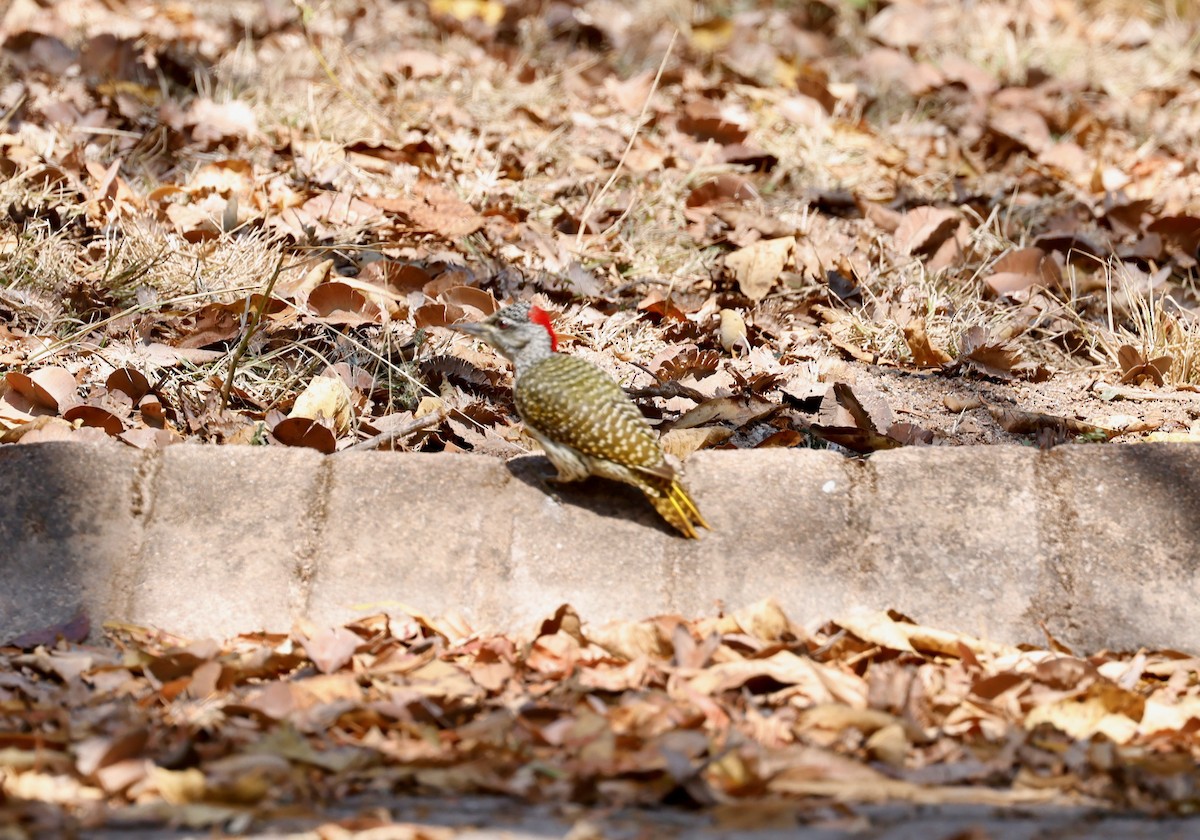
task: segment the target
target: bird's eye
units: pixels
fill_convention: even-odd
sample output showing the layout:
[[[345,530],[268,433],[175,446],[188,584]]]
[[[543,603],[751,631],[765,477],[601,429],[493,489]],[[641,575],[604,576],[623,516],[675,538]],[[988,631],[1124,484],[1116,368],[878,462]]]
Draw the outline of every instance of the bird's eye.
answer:
[[[498,328],[502,330],[506,329],[510,326],[509,322],[500,319],[497,323]]]

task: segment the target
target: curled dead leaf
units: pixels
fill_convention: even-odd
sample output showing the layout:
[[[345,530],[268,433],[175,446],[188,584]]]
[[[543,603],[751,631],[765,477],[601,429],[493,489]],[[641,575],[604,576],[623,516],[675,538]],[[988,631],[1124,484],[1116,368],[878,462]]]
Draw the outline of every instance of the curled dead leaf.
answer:
[[[719,313],[720,321],[718,331],[719,342],[726,352],[732,354],[735,348],[741,348],[747,351],[751,348],[747,336],[747,327],[744,319],[740,312],[730,309],[721,309]]]
[[[123,431],[117,436],[124,442],[139,449],[159,449],[171,445],[183,442],[183,437],[177,432],[172,429],[138,428]]]
[[[905,340],[913,357],[913,363],[918,367],[940,367],[951,362],[952,358],[949,354],[933,345],[926,331],[924,319],[913,319],[902,328]]]
[[[1009,342],[994,339],[986,328],[975,326],[965,331],[960,340],[960,355],[955,364],[968,366],[987,376],[1003,380],[1010,380],[1014,378],[1013,369],[1021,360],[1021,351]]]
[[[1123,384],[1141,384],[1142,380],[1149,379],[1154,385],[1162,387],[1173,363],[1173,356],[1165,355],[1148,360],[1134,347],[1130,345],[1124,345],[1119,348],[1118,359],[1122,372],[1119,382]]]
[[[474,287],[461,285],[448,288],[441,292],[438,297],[443,302],[465,310],[471,309],[479,313],[479,317],[484,318],[488,317],[499,309],[499,305],[492,293],[488,291]]]
[[[465,313],[461,307],[447,303],[431,303],[420,307],[413,314],[414,323],[417,328],[441,327],[456,323],[464,317]]]
[[[869,753],[878,760],[894,768],[900,768],[905,766],[905,762],[911,748],[911,744],[904,727],[898,723],[892,723],[877,730],[868,738],[865,745]]]
[[[904,254],[932,254],[955,232],[962,217],[957,211],[927,206],[914,208],[905,214],[895,232],[894,237],[897,248]]]
[[[313,663],[322,674],[329,674],[339,670],[348,663],[359,646],[363,644],[362,638],[352,631],[343,627],[322,629],[311,636],[300,634],[298,640]]]
[[[119,391],[127,394],[134,403],[138,403],[152,388],[144,374],[132,367],[124,367],[114,370],[107,378],[105,384],[109,391]]]
[[[816,673],[818,665],[789,651],[780,651],[765,659],[720,663],[706,668],[689,680],[689,687],[701,694],[710,696],[741,687],[752,681],[767,678],[777,686],[803,686],[808,696],[814,704],[833,702],[833,698]]]
[[[107,409],[97,405],[80,403],[69,408],[63,414],[63,418],[72,423],[77,422],[83,426],[101,429],[112,438],[120,435],[124,428],[121,419]]]
[[[42,415],[6,428],[3,419],[3,415],[0,415],[0,428],[5,430],[0,433],[0,443],[15,443],[28,438],[27,442],[69,439],[74,429],[73,424],[63,418],[49,415]]]
[[[837,619],[836,623],[862,640],[893,650],[908,652],[915,652],[908,638],[908,634],[885,612],[857,611]]]
[[[1059,288],[1062,281],[1061,269],[1050,254],[1038,247],[1030,247],[1011,251],[1000,258],[992,267],[992,272],[985,280],[986,285],[997,295],[1006,295],[1025,290],[1035,285],[1039,285],[1051,289]]]
[[[780,641],[790,637],[798,637],[802,635],[787,617],[778,601],[773,598],[767,598],[741,608],[719,619],[716,624],[716,629],[722,633],[738,632],[769,641]]]
[[[618,658],[627,661],[633,661],[641,657],[650,657],[662,660],[668,659],[672,652],[672,643],[656,622],[639,622],[617,621],[600,628],[589,628],[589,640]]]
[[[728,203],[736,204],[758,199],[758,192],[750,182],[739,176],[731,174],[721,174],[712,180],[708,181],[692,190],[684,201],[687,208],[706,208]]]
[[[1065,698],[1057,702],[1035,706],[1025,718],[1024,724],[1027,729],[1033,729],[1042,724],[1048,724],[1077,740],[1089,739],[1099,734],[1118,744],[1126,744],[1136,736],[1145,706],[1144,698],[1109,683],[1096,683],[1091,686],[1085,696]]]
[[[1026,435],[1047,435],[1055,443],[1065,442],[1070,436],[1093,436],[1100,440],[1107,440],[1120,433],[1076,419],[1038,412],[1025,411],[1006,406],[988,405],[988,410],[1005,431],[1013,434]]]
[[[11,388],[36,406],[57,411],[61,411],[78,401],[76,379],[66,368],[52,366],[39,369],[29,374],[11,371],[6,374],[6,382]]]
[[[315,449],[323,454],[332,454],[336,449],[336,437],[331,429],[318,420],[302,417],[294,417],[281,420],[271,431],[273,437],[284,445]]]
[[[344,282],[334,281],[321,284],[311,291],[308,298],[308,306],[322,322],[334,324],[355,325],[380,322],[381,312],[378,306],[368,299],[366,295]]]
[[[671,430],[688,429],[712,423],[729,423],[735,428],[741,428],[749,423],[763,418],[781,409],[782,406],[757,396],[751,395],[743,398],[733,397],[722,397],[709,400],[684,414],[670,424]]]

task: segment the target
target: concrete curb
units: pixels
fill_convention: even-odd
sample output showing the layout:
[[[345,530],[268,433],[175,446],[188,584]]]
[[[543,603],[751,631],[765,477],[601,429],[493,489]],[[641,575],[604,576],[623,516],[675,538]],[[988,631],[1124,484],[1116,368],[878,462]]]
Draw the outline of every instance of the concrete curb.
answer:
[[[860,608],[898,610],[921,622],[1011,642],[1043,642],[1040,622],[1061,641],[1087,649],[1153,647],[1200,651],[1200,445],[1063,446],[1046,453],[1019,447],[901,449],[858,461],[811,449],[698,452],[687,464],[687,481],[715,531],[697,543],[673,536],[635,491],[603,481],[560,489],[558,504],[540,486],[547,462],[530,456],[506,464],[487,457],[443,454],[349,453],[328,457],[300,449],[180,445],[149,453],[98,444],[50,443],[0,448],[0,556],[6,584],[0,591],[0,640],[66,621],[82,606],[95,626],[108,619],[151,625],[189,636],[219,636],[257,629],[286,630],[297,617],[335,624],[375,610],[399,611],[401,603],[435,615],[455,610],[480,629],[523,627],[568,601],[591,623],[665,613],[706,614],[773,596],[794,620],[810,624]]]

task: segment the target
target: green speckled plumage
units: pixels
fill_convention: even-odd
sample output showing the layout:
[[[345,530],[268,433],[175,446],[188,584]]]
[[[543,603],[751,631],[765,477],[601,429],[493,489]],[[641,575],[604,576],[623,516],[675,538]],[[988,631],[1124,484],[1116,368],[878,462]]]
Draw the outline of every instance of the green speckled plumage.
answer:
[[[519,413],[526,424],[541,435],[574,449],[581,454],[655,472],[669,471],[655,433],[637,407],[614,380],[598,367],[578,357],[555,353],[534,362],[522,371],[514,390],[514,399]]]

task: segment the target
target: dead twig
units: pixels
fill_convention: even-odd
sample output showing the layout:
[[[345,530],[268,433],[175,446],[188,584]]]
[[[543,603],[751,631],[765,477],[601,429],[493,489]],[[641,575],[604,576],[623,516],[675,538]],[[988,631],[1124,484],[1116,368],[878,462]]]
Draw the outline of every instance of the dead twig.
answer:
[[[342,450],[338,454],[354,451],[362,451],[374,449],[384,444],[406,436],[414,432],[438,425],[447,418],[450,412],[449,408],[443,406],[420,417],[416,417],[399,427],[381,433]]]
[[[649,375],[655,380],[655,384],[647,387],[634,389],[630,388],[625,389],[627,394],[631,397],[637,399],[656,397],[670,398],[675,397],[683,397],[698,403],[704,403],[708,398],[696,390],[684,385],[676,380],[664,380],[643,364],[633,361],[633,365]]]

